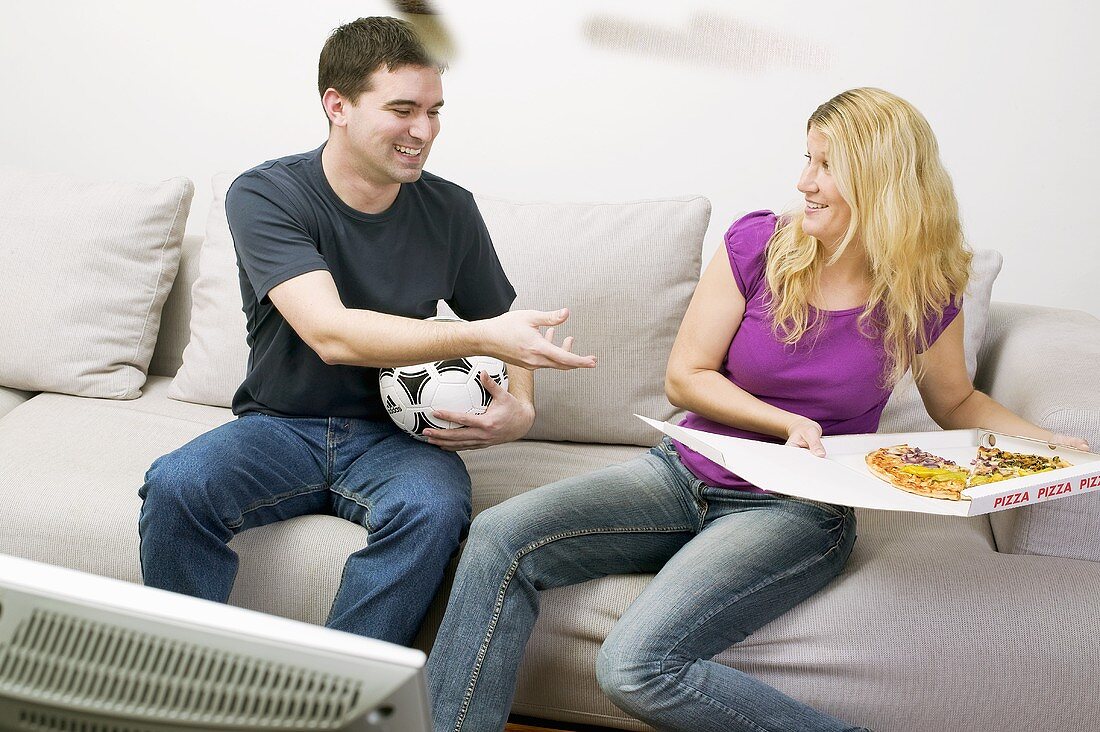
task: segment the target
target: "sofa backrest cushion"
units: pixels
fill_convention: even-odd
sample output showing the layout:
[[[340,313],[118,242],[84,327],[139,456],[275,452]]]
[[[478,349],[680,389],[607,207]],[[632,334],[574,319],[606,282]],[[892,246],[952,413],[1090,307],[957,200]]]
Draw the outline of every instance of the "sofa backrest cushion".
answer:
[[[671,347],[699,277],[703,239],[709,223],[711,205],[706,198],[696,196],[660,200],[588,204],[516,203],[488,197],[476,198],[501,261],[518,294],[513,309],[551,310],[568,306],[572,316],[559,330],[557,337],[574,335],[576,352],[597,354],[597,368],[568,371],[540,370],[535,379],[536,420],[527,438],[540,440],[647,445],[655,444],[661,436],[632,415],[640,414],[659,420],[674,419],[676,412],[664,395],[664,375]]]
[[[977,355],[984,341],[988,323],[991,294],[994,282],[1002,267],[1003,257],[998,251],[990,249],[976,249],[972,260],[971,277],[964,299],[962,314],[964,318],[964,355],[969,376],[973,380],[977,370]],[[928,414],[911,375],[907,374],[895,388],[880,420],[880,432],[932,431],[940,429]]]
[[[159,335],[149,367],[149,375],[173,377],[182,365],[182,356],[190,336],[189,325],[192,308],[191,292],[197,278],[200,252],[205,236],[199,232],[184,235],[181,247],[179,266],[171,291],[163,307]]]
[[[176,275],[181,241],[193,191],[192,182],[181,177],[154,184],[88,181],[70,177],[0,169],[0,311],[7,315],[0,333],[0,385],[21,390],[57,392],[88,397],[131,399],[139,396],[158,335],[161,310]]]
[[[676,413],[664,397],[663,378],[667,356],[698,277],[703,236],[709,223],[710,202],[700,197],[608,204],[520,204],[482,196],[477,199],[502,263],[519,296],[514,307],[548,309],[569,306],[573,313],[560,335],[574,334],[578,350],[597,353],[601,364],[595,370],[568,372],[541,371],[536,377],[537,420],[529,436],[533,439],[651,445],[658,436],[633,416],[635,412],[666,420]],[[190,338],[168,395],[175,399],[228,407],[246,369],[245,325],[232,241],[224,210],[225,193],[235,176],[225,173],[214,178],[214,195],[191,298]]]
[[[238,174],[221,172],[212,179],[213,195],[206,225],[206,235],[198,259],[198,274],[191,291],[190,335],[183,353],[182,364],[171,385],[167,396],[178,400],[229,408],[234,393],[245,377],[248,356],[246,319],[244,315],[234,248],[224,208],[226,192]]]

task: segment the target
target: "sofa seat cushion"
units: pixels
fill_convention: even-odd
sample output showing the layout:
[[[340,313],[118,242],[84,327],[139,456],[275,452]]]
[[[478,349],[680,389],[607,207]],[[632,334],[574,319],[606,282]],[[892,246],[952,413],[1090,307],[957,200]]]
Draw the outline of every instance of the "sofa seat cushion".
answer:
[[[156,408],[157,389],[151,387],[141,399],[125,402],[46,393],[37,395],[0,421],[0,471],[4,510],[0,514],[0,551],[126,580],[140,581],[136,520],[140,502],[137,491],[151,460],[221,422],[215,409],[168,416]]]
[[[460,452],[470,474],[474,486],[473,499],[474,515],[485,509],[540,485],[548,484],[565,478],[588,473],[644,455],[649,448],[630,445],[603,445],[523,440],[486,449]],[[653,443],[658,442],[661,436],[654,431]]]
[[[47,393],[34,396],[0,422],[0,506],[0,553],[7,553],[135,582],[141,582],[137,520],[141,505],[137,492],[151,461],[233,418],[227,409],[183,402],[167,397],[171,379],[151,376],[141,397],[131,401],[102,400]],[[230,603],[319,625],[326,619],[347,556],[363,547],[368,537],[362,527],[334,517],[316,514],[242,532],[229,545],[241,556],[238,576]],[[463,453],[473,478],[475,512],[535,485],[569,475],[594,470],[644,452],[644,448],[522,442],[486,450]]]
[[[141,501],[136,492],[151,461],[232,418],[228,410],[167,399],[168,377],[152,377],[141,398],[131,401],[101,400],[46,393],[34,397],[0,421],[0,539],[1,552],[135,582],[141,579],[137,522]],[[330,516],[308,516],[240,533],[230,544],[242,559],[231,603],[308,622],[324,623],[347,556],[364,545],[367,533],[358,525]]]
[[[1073,677],[1074,669],[1095,668],[1100,661],[1100,607],[1083,587],[1095,587],[1100,578],[1100,564],[1001,555],[995,551],[989,525],[983,518],[944,517],[904,512],[860,511],[857,544],[845,573],[822,593],[760,631],[741,646],[721,654],[721,661],[760,677],[794,697],[875,730],[1004,730],[1006,709],[1013,708],[1012,729],[1085,729],[1100,716],[1100,702],[1051,681]],[[1026,688],[1042,694],[1042,704],[1020,704]]]
[[[974,680],[1011,675],[1027,681],[1066,678],[1100,664],[1100,610],[1081,589],[1100,584],[1100,564],[994,553],[988,521],[867,510],[860,513],[859,540],[846,573],[824,591],[718,657],[720,661],[755,674],[790,694],[845,718],[880,729],[1000,729],[1005,706],[1013,704],[1021,728],[1084,729],[1100,715],[1097,698],[1057,684],[1043,688],[1049,704],[1015,705],[1021,689],[1014,685],[974,687]],[[153,378],[139,400],[123,402],[46,394],[35,396],[0,421],[0,551],[133,581],[140,580],[136,523],[140,502],[136,491],[151,460],[231,418],[227,410],[166,399],[168,380]],[[642,730],[610,704],[597,688],[592,667],[601,641],[650,578],[641,575],[610,577],[545,593],[542,613],[520,674],[516,712]],[[242,559],[232,603],[319,624],[325,620],[346,556],[363,546],[367,536],[359,526],[328,516],[309,516],[243,532],[231,544]],[[474,482],[474,504],[477,511],[532,487],[641,455],[644,447],[523,442],[463,453]],[[438,597],[417,646],[429,648],[445,602],[446,589]]]
[[[750,673],[793,697],[845,720],[879,730],[1003,730],[1006,708],[1013,708],[1014,729],[1089,729],[1100,716],[1100,699],[1057,682],[1100,664],[1100,608],[1085,588],[1100,584],[1100,564],[998,554],[994,550],[987,520],[898,512],[859,511],[858,541],[846,571],[823,591],[717,657],[719,662]],[[600,692],[594,676],[594,663],[603,639],[651,578],[647,575],[608,577],[544,592],[541,613],[520,673],[514,707],[516,713],[631,729],[649,729],[620,713]],[[1020,696],[1042,688],[1043,704],[1019,704]]]
[[[755,675],[791,695],[844,719],[876,729],[1002,729],[1006,705],[1013,705],[1020,689],[1011,683],[999,688],[987,682],[1003,673],[1031,681],[1062,678],[1100,663],[1100,609],[1081,588],[1100,583],[1100,564],[997,554],[986,517],[964,518],[902,512],[860,511],[856,546],[846,571],[822,592],[717,657],[718,661]],[[648,729],[619,711],[601,694],[594,677],[594,662],[603,639],[650,580],[650,575],[608,577],[544,593],[540,616],[521,669],[514,708],[516,713],[628,729]],[[587,472],[643,454],[643,448],[523,442],[463,454],[475,482],[475,512],[544,483]],[[1019,709],[1020,728],[1084,729],[1087,720],[1100,718],[1100,700],[1054,687],[1051,703]],[[445,606],[442,592],[416,645],[428,650]]]

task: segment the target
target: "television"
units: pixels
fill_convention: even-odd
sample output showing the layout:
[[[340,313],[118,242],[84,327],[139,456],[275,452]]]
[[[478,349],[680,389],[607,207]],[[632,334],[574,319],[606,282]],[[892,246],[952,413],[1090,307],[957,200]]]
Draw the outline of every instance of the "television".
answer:
[[[206,732],[214,730],[328,730],[352,732],[427,732],[431,726],[423,670],[425,655],[419,651],[334,630],[20,558],[0,554],[0,730],[90,732]]]

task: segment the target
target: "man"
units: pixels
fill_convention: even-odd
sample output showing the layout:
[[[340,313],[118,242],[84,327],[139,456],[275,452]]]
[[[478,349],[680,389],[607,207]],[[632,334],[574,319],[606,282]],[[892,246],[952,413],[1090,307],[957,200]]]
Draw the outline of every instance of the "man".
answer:
[[[421,170],[438,131],[442,100],[441,68],[427,56],[410,26],[394,18],[363,18],[336,29],[321,50],[318,85],[330,130],[328,141],[317,150],[264,163],[238,177],[227,194],[226,209],[237,253],[250,350],[247,376],[233,399],[237,420],[205,434],[153,463],[141,489],[141,560],[145,584],[218,601],[227,601],[236,575],[238,557],[226,544],[239,531],[304,514],[330,513],[365,526],[369,544],[349,558],[327,624],[335,628],[407,645],[412,641],[470,520],[470,480],[456,452],[522,438],[534,420],[532,369],[593,367],[596,360],[570,353],[570,339],[556,347],[551,328],[567,319],[568,312],[508,311],[515,294],[501,268],[470,192]],[[465,428],[426,431],[431,445],[412,439],[389,421],[378,394],[376,369],[472,355],[491,354],[511,364],[509,391],[482,377],[494,401],[483,416],[439,414]],[[467,322],[426,321],[442,298]]]

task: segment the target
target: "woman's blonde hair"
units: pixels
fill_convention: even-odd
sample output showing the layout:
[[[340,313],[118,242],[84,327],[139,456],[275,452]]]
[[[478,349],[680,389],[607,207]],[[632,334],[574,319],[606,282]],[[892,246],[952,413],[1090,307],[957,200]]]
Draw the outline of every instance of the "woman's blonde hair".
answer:
[[[948,303],[958,304],[968,280],[972,253],[964,242],[953,185],[939,158],[938,144],[926,119],[908,102],[878,88],[859,88],[843,92],[817,108],[807,122],[807,132],[814,130],[826,139],[830,170],[839,192],[852,210],[847,231],[828,262],[837,261],[849,245],[863,245],[869,260],[871,286],[869,300],[859,319],[860,330],[869,336],[882,336],[888,360],[883,385],[894,386],[913,364],[915,355],[927,347],[926,323],[938,321]],[[768,243],[766,272],[774,328],[786,344],[794,344],[828,315],[811,311],[809,299],[815,295],[827,252],[818,240],[803,231],[804,208],[787,212]]]

